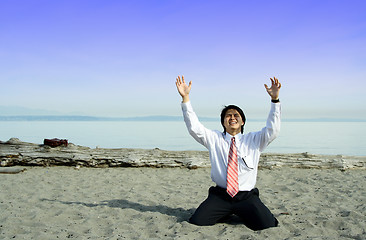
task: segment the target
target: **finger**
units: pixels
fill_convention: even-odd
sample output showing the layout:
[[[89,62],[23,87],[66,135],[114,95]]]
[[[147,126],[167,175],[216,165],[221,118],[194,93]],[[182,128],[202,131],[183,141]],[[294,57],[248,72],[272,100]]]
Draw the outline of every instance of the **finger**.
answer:
[[[275,79],[275,84],[277,88],[279,88],[281,84],[280,83],[278,79],[274,77]]]
[[[275,84],[275,81],[271,78],[270,78],[272,86]]]
[[[264,85],[267,91],[269,89],[267,85],[268,84],[264,84]]]
[[[188,87],[191,88],[192,84],[192,80],[191,82],[190,80],[189,85]]]
[[[279,84],[278,89],[282,88],[281,87],[281,83],[279,82],[277,83]]]

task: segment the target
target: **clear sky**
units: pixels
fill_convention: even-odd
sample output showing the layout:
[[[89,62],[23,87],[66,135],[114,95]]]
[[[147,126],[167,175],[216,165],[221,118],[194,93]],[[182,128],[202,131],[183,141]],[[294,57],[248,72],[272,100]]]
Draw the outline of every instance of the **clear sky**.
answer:
[[[223,105],[236,104],[243,108],[248,118],[266,118],[270,99],[263,86],[274,75],[283,83],[280,98],[283,105],[283,117],[288,118],[315,118],[319,117],[366,118],[366,0],[296,0],[264,1],[240,0],[233,1],[203,0],[136,0],[132,1],[114,0],[0,0],[0,105],[46,110],[51,113],[99,116],[118,116],[181,115],[180,99],[174,83],[177,74],[184,74],[186,79],[193,82],[191,97],[192,103],[199,116],[217,117]]]

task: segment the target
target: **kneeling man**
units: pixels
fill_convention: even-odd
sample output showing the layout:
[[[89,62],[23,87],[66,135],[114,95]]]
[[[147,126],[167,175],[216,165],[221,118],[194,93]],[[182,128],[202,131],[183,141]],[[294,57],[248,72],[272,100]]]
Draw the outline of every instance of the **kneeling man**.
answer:
[[[281,85],[277,78],[271,78],[272,84],[270,88],[265,84],[266,89],[271,98],[271,107],[266,125],[261,131],[243,134],[244,125],[246,120],[244,113],[240,108],[234,105],[230,105],[224,108],[221,113],[221,123],[224,129],[224,132],[210,130],[204,127],[199,121],[193,109],[189,98],[192,82],[187,85],[183,77],[178,76],[176,83],[177,89],[183,100],[181,105],[185,122],[188,130],[193,138],[208,149],[211,163],[211,178],[217,185],[210,188],[207,199],[199,206],[189,221],[193,224],[202,226],[207,225],[213,225],[223,219],[233,214],[239,216],[243,221],[246,226],[253,230],[260,230],[277,226],[278,222],[271,212],[262,202],[259,197],[259,191],[255,187],[258,169],[258,165],[261,152],[279,135],[280,128],[281,106],[279,100],[279,93]]]

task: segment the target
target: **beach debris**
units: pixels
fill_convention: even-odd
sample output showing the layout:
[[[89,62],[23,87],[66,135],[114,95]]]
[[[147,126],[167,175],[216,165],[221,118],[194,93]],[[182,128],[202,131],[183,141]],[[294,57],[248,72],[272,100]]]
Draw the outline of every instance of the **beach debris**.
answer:
[[[6,167],[0,167],[0,174],[16,174],[22,172],[23,172],[27,169],[26,168],[22,168]]]
[[[290,213],[288,212],[283,212],[278,215],[290,215]]]
[[[44,145],[46,145],[52,147],[64,146],[67,147],[68,145],[68,140],[64,139],[52,138],[54,139],[44,139]]]

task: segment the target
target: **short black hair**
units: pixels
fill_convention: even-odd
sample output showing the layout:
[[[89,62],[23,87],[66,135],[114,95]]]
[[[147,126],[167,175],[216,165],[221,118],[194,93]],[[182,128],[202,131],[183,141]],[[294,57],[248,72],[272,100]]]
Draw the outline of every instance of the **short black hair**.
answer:
[[[235,105],[227,105],[229,106],[225,106],[223,110],[221,112],[221,123],[224,129],[224,133],[226,133],[226,129],[224,125],[224,121],[226,113],[228,110],[233,109],[237,111],[240,115],[245,125],[246,119],[246,118],[243,111],[242,110],[242,109]],[[244,125],[242,125],[241,128],[241,132],[243,135],[244,129]]]

